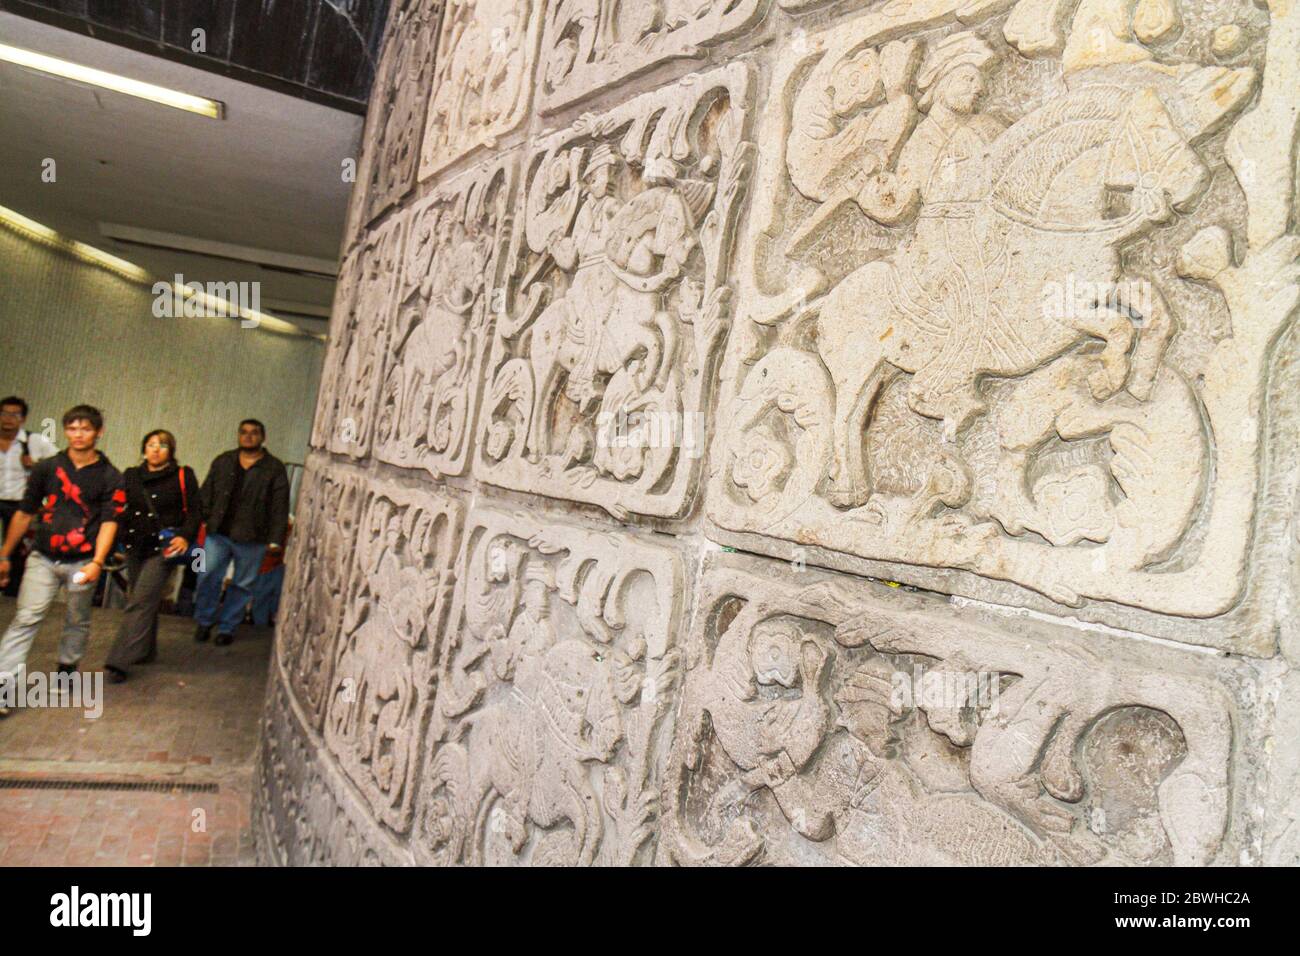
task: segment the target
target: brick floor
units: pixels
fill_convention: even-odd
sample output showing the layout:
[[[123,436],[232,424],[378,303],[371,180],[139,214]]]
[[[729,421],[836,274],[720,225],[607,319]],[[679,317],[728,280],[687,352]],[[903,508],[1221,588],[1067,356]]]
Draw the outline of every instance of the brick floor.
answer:
[[[244,627],[229,648],[192,642],[192,620],[165,615],[160,618],[158,661],[134,667],[127,683],[103,685],[103,714],[89,719],[80,708],[50,707],[19,710],[0,722],[0,777],[39,781],[52,779],[216,783],[218,792],[0,789],[0,865],[246,865],[254,862],[249,816],[254,756],[272,632]],[[120,610],[95,609],[83,671],[100,671],[120,621]],[[39,633],[27,666],[48,673],[55,668],[62,607],[55,606]],[[0,597],[0,629],[6,627],[14,612],[14,600]]]

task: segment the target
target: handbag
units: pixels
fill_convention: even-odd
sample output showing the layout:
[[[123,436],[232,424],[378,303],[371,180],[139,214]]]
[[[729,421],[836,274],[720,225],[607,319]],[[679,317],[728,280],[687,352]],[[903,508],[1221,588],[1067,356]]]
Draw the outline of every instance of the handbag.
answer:
[[[165,550],[172,540],[179,535],[178,529],[168,527],[160,530],[157,534],[160,555]],[[182,496],[183,513],[188,519],[188,501],[184,467],[178,466],[177,474]],[[164,558],[165,563],[169,565],[182,565],[187,563],[189,557],[188,552],[182,552],[170,558]],[[155,523],[160,523],[161,519],[153,505],[151,498],[145,490],[144,496],[149,512]],[[143,478],[141,484],[143,492]]]

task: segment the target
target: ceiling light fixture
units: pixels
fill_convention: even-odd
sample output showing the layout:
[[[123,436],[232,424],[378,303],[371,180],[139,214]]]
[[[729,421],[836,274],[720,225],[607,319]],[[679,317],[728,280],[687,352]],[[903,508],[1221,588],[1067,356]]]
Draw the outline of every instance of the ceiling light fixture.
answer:
[[[96,265],[132,281],[147,282],[151,274],[139,266],[89,245],[67,237],[53,229],[0,205],[0,223],[45,245],[62,251],[82,261]]]
[[[226,299],[201,292],[190,286],[164,282],[154,282],[152,274],[139,266],[82,242],[68,238],[52,228],[0,205],[0,225],[43,245],[62,251],[81,261],[96,265],[133,282],[149,285],[156,290],[159,285],[172,285],[178,295],[182,298],[198,297],[207,314],[215,316],[238,317],[245,328],[255,328],[280,334],[302,336],[324,342],[327,336],[309,330],[267,313],[241,306]]]
[[[225,107],[221,102],[177,91],[92,68],[54,57],[0,43],[0,60],[56,76],[99,87],[212,118],[223,119]]]

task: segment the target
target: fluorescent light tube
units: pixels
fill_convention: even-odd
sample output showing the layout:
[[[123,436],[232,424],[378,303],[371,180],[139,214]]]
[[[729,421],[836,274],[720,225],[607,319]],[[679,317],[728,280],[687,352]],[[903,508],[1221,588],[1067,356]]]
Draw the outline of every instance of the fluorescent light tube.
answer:
[[[221,102],[181,92],[73,63],[69,61],[0,43],[0,60],[56,76],[99,87],[212,118],[223,119],[224,108]]]

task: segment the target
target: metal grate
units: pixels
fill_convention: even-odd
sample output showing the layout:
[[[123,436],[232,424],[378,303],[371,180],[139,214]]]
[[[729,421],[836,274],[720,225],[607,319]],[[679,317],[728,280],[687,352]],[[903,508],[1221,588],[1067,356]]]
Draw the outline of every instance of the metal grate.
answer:
[[[112,780],[65,778],[61,779],[33,778],[0,778],[0,789],[44,790],[140,791],[158,793],[218,793],[218,784],[210,782],[192,782],[161,780],[142,780],[116,781]]]

